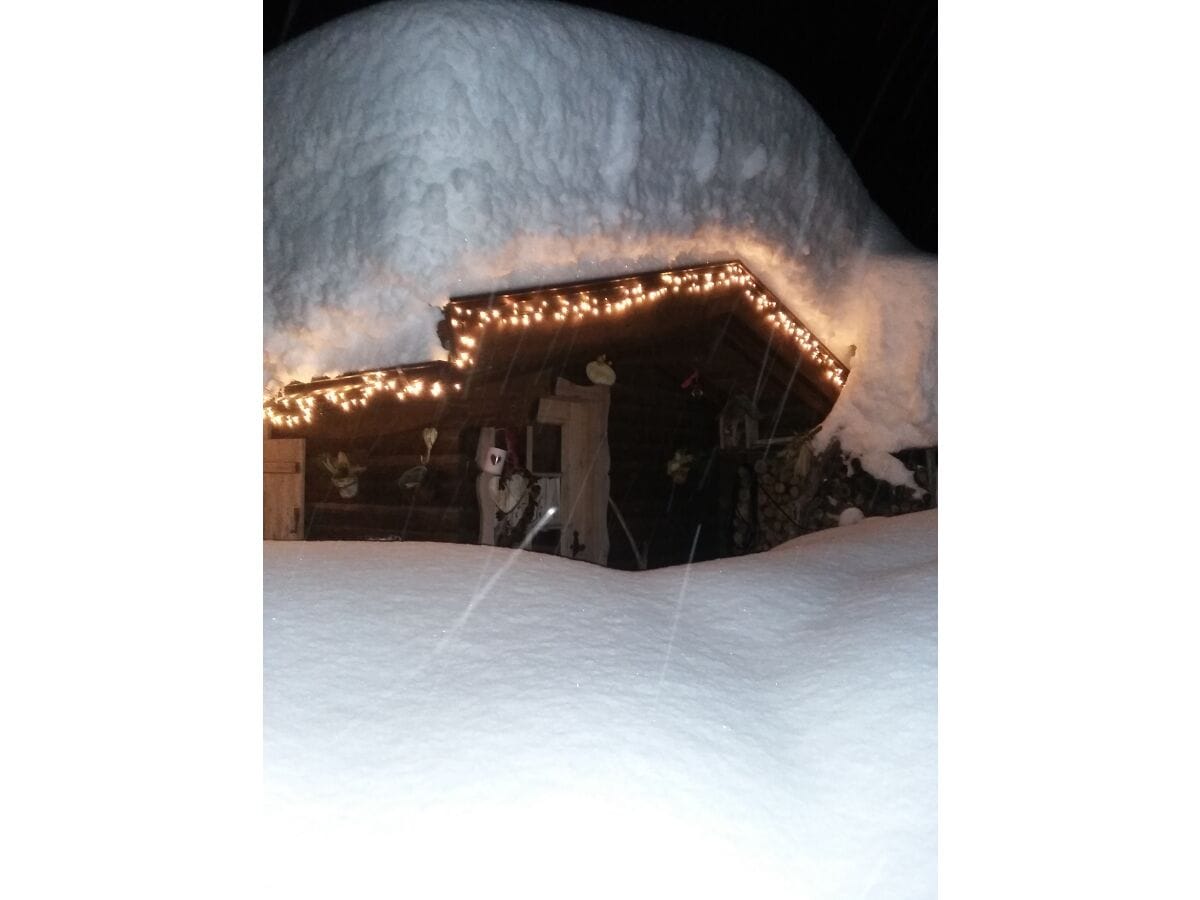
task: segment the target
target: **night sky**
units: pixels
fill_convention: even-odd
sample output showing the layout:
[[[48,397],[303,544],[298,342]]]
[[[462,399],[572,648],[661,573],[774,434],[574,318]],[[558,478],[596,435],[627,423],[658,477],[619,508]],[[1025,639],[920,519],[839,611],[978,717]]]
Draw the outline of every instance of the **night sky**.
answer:
[[[774,3],[770,2],[705,3],[694,0],[581,0],[573,4],[602,10],[729,47],[756,59],[788,79],[816,110],[837,137],[875,201],[917,248],[937,252],[937,2]],[[368,0],[270,0],[264,3],[264,51],[268,50],[332,19],[373,4]]]

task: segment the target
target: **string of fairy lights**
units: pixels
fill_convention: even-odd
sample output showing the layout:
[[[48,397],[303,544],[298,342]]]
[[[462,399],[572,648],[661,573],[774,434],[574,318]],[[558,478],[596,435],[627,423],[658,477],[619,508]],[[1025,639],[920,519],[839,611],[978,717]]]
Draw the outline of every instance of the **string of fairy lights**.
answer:
[[[461,383],[426,377],[410,377],[399,367],[362,373],[358,375],[315,381],[303,386],[290,386],[264,399],[264,418],[274,425],[288,428],[311,423],[319,404],[348,413],[365,406],[374,398],[390,396],[401,402],[417,399],[437,399],[462,389]]]
[[[822,370],[825,378],[841,390],[849,370],[738,261],[710,265],[665,271],[650,276],[633,276],[565,291],[551,289],[499,296],[481,301],[450,301],[445,310],[452,334],[451,363],[460,371],[474,366],[486,334],[518,329],[584,326],[648,307],[671,295],[699,297],[738,289],[770,328],[775,329]],[[462,389],[461,383],[430,377],[408,377],[402,368],[397,367],[288,387],[264,399],[264,418],[282,428],[311,423],[320,404],[349,413],[368,404],[373,398],[391,396],[400,401],[447,396]]]

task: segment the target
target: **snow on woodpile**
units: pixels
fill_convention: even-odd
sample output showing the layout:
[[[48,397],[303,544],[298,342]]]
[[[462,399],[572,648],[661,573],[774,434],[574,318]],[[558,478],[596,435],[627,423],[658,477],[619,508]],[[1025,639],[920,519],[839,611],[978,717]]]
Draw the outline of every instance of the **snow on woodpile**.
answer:
[[[936,443],[935,261],[910,252],[871,201],[832,135],[789,83],[752,60],[723,48],[596,12],[551,3],[451,1],[383,3],[309,33],[267,56],[264,81],[265,351],[267,384],[446,356],[434,334],[440,307],[453,295],[741,258],[853,371],[826,430],[879,471],[887,451]]]
[[[929,511],[811,534],[756,556],[630,574],[516,550],[412,543],[266,543],[264,607],[264,757],[271,872],[306,896],[428,896],[490,896],[497,891],[536,897],[695,896],[922,899],[936,895],[937,512]]]

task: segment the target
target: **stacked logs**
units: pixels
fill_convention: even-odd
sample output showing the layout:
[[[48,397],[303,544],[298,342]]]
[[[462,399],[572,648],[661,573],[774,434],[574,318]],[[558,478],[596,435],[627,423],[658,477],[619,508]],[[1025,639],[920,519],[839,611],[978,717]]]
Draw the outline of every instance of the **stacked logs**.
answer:
[[[927,488],[930,483],[930,466],[936,466],[936,455],[925,451],[912,451],[897,455],[913,472],[919,491],[906,486],[896,486],[875,478],[863,470],[859,460],[847,458],[835,440],[821,454],[813,451],[811,433],[792,440],[773,456],[759,459],[754,463],[757,492],[757,528],[752,550],[764,550],[803,534],[837,526],[843,512],[857,508],[865,517],[898,515],[932,508],[935,500]]]

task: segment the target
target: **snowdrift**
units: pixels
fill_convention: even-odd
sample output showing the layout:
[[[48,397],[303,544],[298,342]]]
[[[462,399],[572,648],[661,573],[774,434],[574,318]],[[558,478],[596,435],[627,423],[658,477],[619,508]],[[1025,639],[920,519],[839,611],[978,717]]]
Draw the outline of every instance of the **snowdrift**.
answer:
[[[307,895],[482,896],[520,886],[525,896],[933,897],[936,891],[936,510],[812,534],[760,555],[641,573],[625,573],[518,551],[452,545],[344,543],[265,543],[265,776],[273,871]]]
[[[264,254],[265,357],[268,386],[340,372],[446,357],[434,334],[440,308],[450,296],[739,258],[853,370],[822,438],[837,436],[877,474],[888,477],[888,451],[936,443],[936,263],[910,251],[870,200],[832,135],[786,81],[755,62],[728,50],[600,13],[551,3],[451,1],[382,4],[323,27],[273,52],[265,59]]]

